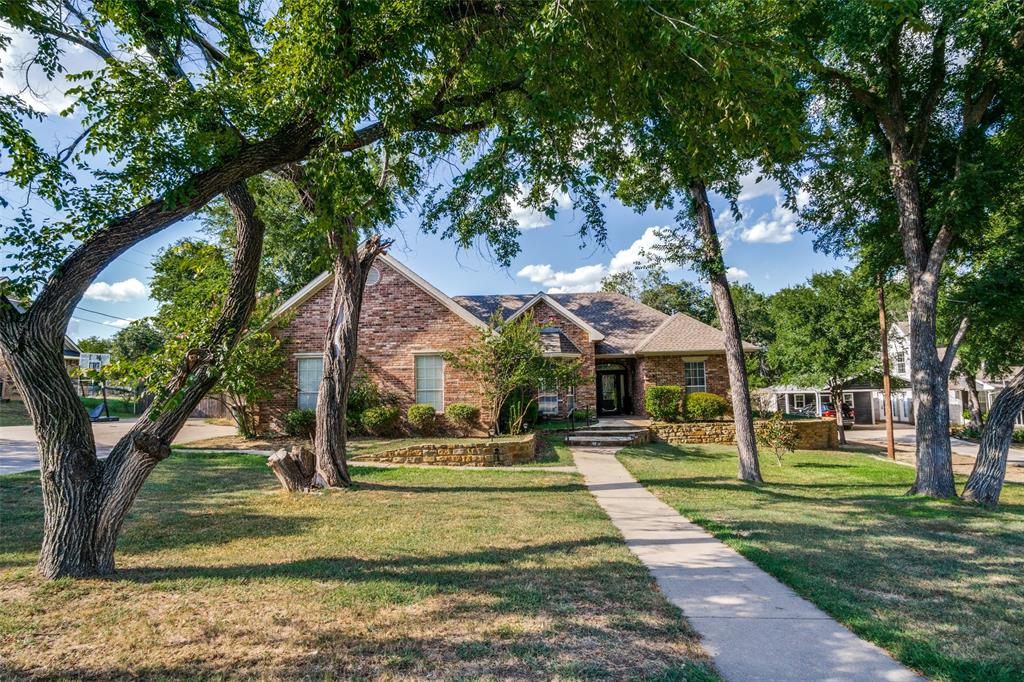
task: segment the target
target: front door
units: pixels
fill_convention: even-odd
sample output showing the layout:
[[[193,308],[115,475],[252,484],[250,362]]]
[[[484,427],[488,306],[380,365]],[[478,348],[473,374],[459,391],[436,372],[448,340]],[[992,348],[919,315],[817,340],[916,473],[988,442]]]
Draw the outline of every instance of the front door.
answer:
[[[598,414],[611,415],[623,414],[625,410],[624,404],[625,390],[625,371],[601,371],[597,372],[598,390]]]

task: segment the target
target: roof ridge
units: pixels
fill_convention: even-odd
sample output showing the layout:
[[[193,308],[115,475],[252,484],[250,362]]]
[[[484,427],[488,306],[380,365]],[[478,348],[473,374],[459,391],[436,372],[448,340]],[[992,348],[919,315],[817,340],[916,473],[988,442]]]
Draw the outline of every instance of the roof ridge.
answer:
[[[667,325],[679,315],[679,313],[674,313],[676,314],[669,315],[648,335],[633,349],[632,353],[638,353]]]

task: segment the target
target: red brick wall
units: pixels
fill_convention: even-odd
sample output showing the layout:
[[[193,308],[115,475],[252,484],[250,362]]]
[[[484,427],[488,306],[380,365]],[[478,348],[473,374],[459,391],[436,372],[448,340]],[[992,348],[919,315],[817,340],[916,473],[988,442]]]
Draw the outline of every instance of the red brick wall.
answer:
[[[548,303],[542,300],[529,310],[533,315],[535,323],[542,327],[558,327],[583,354],[579,359],[582,363],[580,384],[576,387],[576,404],[581,407],[589,406],[592,410],[596,408],[596,387],[594,345],[586,331],[551,307]],[[566,408],[565,391],[559,391],[559,412],[564,415]]]
[[[477,335],[478,329],[451,311],[412,282],[382,262],[377,263],[382,280],[365,290],[359,330],[359,355],[362,366],[382,389],[397,394],[403,411],[415,401],[414,363],[415,353],[421,351],[451,351],[470,343]],[[289,339],[282,349],[288,356],[287,372],[294,385],[297,369],[296,353],[318,353],[322,351],[332,287],[328,284],[298,308],[294,318],[280,334]],[[463,372],[445,365],[444,404],[465,403],[479,406],[486,413],[483,398],[476,382]],[[272,429],[280,429],[280,416],[297,406],[297,387],[293,386],[263,406],[261,422]]]
[[[653,385],[673,385],[682,386],[684,382],[684,368],[685,356],[657,356],[645,356],[638,359],[638,388],[637,413],[645,416],[644,399],[646,388]],[[704,356],[707,391],[725,397],[731,401],[728,373],[724,354]]]

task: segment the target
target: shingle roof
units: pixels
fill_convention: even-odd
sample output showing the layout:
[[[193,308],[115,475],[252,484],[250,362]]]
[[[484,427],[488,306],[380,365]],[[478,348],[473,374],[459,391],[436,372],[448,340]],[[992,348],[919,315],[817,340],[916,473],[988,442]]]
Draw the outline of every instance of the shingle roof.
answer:
[[[565,354],[582,355],[582,351],[558,328],[545,328],[541,330],[540,337],[545,354]]]
[[[724,333],[681,313],[671,317],[621,294],[609,292],[549,294],[557,302],[605,335],[605,339],[597,343],[596,353],[601,354],[631,354],[638,350],[645,352],[700,352],[724,350]],[[533,295],[504,295],[458,296],[452,298],[480,319],[487,320],[497,311],[506,319],[533,298]],[[744,344],[746,350],[756,350],[755,346]]]
[[[723,331],[683,314],[675,314],[668,319],[646,339],[637,346],[636,351],[644,353],[695,352],[715,351],[725,349],[725,335]],[[758,347],[743,341],[744,350],[755,351]]]

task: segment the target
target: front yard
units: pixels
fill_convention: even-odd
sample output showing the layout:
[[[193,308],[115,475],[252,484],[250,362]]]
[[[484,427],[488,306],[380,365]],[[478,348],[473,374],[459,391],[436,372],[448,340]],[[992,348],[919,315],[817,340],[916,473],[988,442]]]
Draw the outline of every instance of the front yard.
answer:
[[[455,679],[618,678],[676,680],[714,679],[695,636],[679,612],[667,603],[575,474],[533,471],[353,468],[359,483],[355,489],[318,495],[282,495],[262,456],[177,452],[154,471],[128,520],[119,548],[119,575],[113,580],[43,582],[32,575],[42,525],[37,473],[0,477],[0,676],[193,678],[197,677]]]
[[[857,454],[800,451],[786,457],[782,468],[766,453],[761,457],[766,486],[753,486],[736,481],[736,449],[724,446],[679,446],[653,445],[622,450],[618,456],[631,473],[661,499],[702,526],[861,635],[887,649],[901,661],[937,680],[1021,680],[1024,662],[1024,486],[1007,484],[1000,510],[993,513],[957,503],[903,497],[914,478],[914,470]]]

